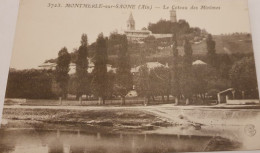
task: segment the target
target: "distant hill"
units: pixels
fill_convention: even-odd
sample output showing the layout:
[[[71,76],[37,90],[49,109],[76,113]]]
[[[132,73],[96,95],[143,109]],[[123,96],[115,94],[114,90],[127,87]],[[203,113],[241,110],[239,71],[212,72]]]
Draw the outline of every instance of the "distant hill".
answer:
[[[246,53],[253,53],[252,40],[251,36],[248,34],[240,34],[234,35],[236,34],[232,35],[214,35],[213,38],[216,43],[216,52],[220,54],[225,53],[223,54]],[[202,55],[207,54],[207,48],[206,41],[205,39],[200,42],[197,42],[192,44],[193,54],[196,55]],[[170,46],[168,47],[163,49],[158,52],[158,53],[151,55],[153,57],[159,57],[168,56],[172,54],[171,52],[171,48]],[[184,54],[183,47],[181,46],[178,47],[179,52],[180,56]]]
[[[232,35],[225,36],[225,35],[218,36],[214,36],[214,38],[216,42],[216,47],[217,53],[226,53],[230,54],[235,53],[252,53],[253,51],[252,39],[251,35],[247,34],[239,35],[235,35],[236,34]]]
[[[217,35],[213,36],[214,41],[215,39],[216,45],[216,52],[219,53],[233,54],[234,53],[252,53],[253,51],[252,43],[252,39],[250,35]],[[201,43],[197,44],[193,44],[194,55],[195,54],[206,54],[207,52],[206,40]]]

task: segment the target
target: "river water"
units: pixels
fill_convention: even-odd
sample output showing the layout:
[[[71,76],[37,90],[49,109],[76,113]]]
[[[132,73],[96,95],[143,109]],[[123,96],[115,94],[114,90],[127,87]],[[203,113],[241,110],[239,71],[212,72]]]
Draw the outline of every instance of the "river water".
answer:
[[[239,145],[233,143],[226,139],[223,139],[219,137],[197,136],[172,135],[158,134],[142,134],[110,133],[102,132],[104,133],[83,131],[78,130],[72,131],[50,130],[17,129],[2,129],[0,132],[0,153],[161,153],[176,152],[199,151],[229,150],[235,150],[239,149]]]

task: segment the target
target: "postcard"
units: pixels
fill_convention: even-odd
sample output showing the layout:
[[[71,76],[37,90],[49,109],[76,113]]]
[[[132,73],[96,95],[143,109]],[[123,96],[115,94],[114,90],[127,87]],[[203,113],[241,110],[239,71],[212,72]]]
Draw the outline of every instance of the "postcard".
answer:
[[[247,0],[120,0],[21,0],[19,10],[12,56],[6,90],[2,121],[0,131],[0,153],[7,153],[161,153],[184,152],[239,151],[260,149],[260,106],[256,72],[249,18]]]

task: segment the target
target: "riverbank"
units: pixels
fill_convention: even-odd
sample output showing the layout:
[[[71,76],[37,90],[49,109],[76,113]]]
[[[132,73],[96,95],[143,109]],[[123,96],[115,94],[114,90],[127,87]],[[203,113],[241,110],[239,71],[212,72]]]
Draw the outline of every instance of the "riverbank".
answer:
[[[166,104],[162,105],[138,106],[21,106],[19,105],[5,106],[3,112],[3,117],[2,128],[29,128],[52,129],[62,128],[66,129],[70,128],[75,129],[85,129],[91,127],[101,128],[111,132],[120,131],[133,131],[138,132],[151,131],[159,133],[171,134],[186,133],[200,135],[209,135],[214,136],[221,131],[235,127],[239,127],[240,129],[248,125],[253,125],[259,130],[260,126],[255,123],[260,123],[260,110],[258,109],[258,105],[246,106],[227,106],[223,105],[209,106],[174,106],[174,104]],[[193,129],[191,130],[182,130],[184,129]]]
[[[153,130],[159,127],[172,126],[172,123],[166,120],[164,120],[155,115],[151,113],[140,110],[111,108],[107,109],[106,108],[102,109],[97,107],[96,109],[77,110],[69,109],[59,109],[41,108],[33,109],[27,108],[4,108],[3,113],[3,119],[7,123],[1,126],[4,128],[26,128],[49,129],[56,129],[57,127],[63,129],[73,129],[94,127],[104,129],[111,131],[136,131]]]
[[[16,127],[17,122],[23,122],[23,124],[18,127],[25,127],[38,125],[40,122],[44,125],[51,124],[63,125],[65,124],[74,126],[79,125],[83,127],[88,126],[110,127],[113,129],[153,129],[158,127],[179,126],[193,126],[198,129],[205,125],[212,126],[218,125],[235,126],[243,126],[249,124],[254,124],[256,120],[260,120],[260,110],[258,105],[246,106],[231,106],[227,105],[205,106],[174,106],[174,104],[165,104],[163,105],[139,106],[22,106],[18,105],[4,106],[3,115],[3,127]],[[13,122],[16,124],[11,124]]]

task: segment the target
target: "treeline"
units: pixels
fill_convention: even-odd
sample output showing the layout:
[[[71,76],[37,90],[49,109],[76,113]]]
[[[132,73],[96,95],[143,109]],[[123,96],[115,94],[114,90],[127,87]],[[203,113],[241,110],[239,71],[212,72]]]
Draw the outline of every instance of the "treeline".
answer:
[[[56,81],[61,90],[60,91],[59,96],[66,98],[69,89],[74,92],[79,99],[82,95],[93,95],[98,98],[100,104],[105,104],[105,99],[111,98],[114,94],[122,98],[122,104],[126,103],[125,102],[125,97],[128,92],[132,89],[132,78],[130,62],[130,57],[128,53],[128,47],[127,36],[118,34],[113,34],[109,37],[116,37],[114,43],[117,54],[116,65],[116,73],[108,72],[107,68],[108,60],[108,56],[107,52],[109,43],[108,38],[104,37],[102,32],[98,37],[95,43],[95,52],[93,60],[95,66],[92,73],[88,73],[88,62],[87,58],[89,57],[88,52],[88,48],[87,35],[83,34],[81,40],[81,45],[77,51],[76,68],[76,73],[72,76],[73,80],[69,80],[68,70],[70,61],[71,61],[70,55],[64,47],[59,53],[55,75]]]
[[[44,99],[55,98],[56,96],[54,92],[53,91],[53,80],[54,76],[52,71],[46,70],[10,70],[8,78],[7,86],[6,91],[6,97],[9,98],[23,98],[40,99]]]
[[[174,36],[172,51],[173,56],[171,57],[170,64],[171,62],[170,68],[157,68],[150,70],[144,66],[139,70],[139,74],[135,76],[135,81],[136,88],[139,94],[147,98],[147,101],[154,100],[154,96],[162,96],[162,101],[166,95],[168,102],[170,94],[175,97],[175,103],[178,104],[180,100],[185,100],[187,105],[191,102],[199,102],[204,103],[209,100],[217,100],[217,93],[228,88],[234,88],[236,91],[235,98],[241,98],[242,93],[246,93],[244,98],[259,98],[258,93],[256,73],[254,62],[253,54],[217,54],[215,48],[216,44],[211,35],[208,35],[206,42],[207,44],[207,55],[202,56],[206,63],[202,64],[193,64],[197,57],[193,56],[193,51],[189,39],[185,39],[183,47],[184,49],[184,56],[179,55],[177,39],[179,38]]]
[[[189,23],[185,20],[180,20],[177,22],[172,22],[168,20],[160,20],[156,23],[149,23],[148,28],[152,33],[157,34],[166,34],[173,33],[176,35],[178,35],[178,43],[182,41],[184,41],[184,39],[192,39],[195,37],[201,37],[206,36],[207,33],[206,30],[198,28],[199,27],[190,27]]]
[[[189,23],[184,20],[180,20],[177,22],[172,22],[168,20],[160,20],[156,23],[149,23],[148,28],[152,33],[157,34],[166,34],[173,33],[177,31],[178,31],[183,34],[187,34],[193,31],[192,30],[190,27]]]
[[[94,44],[88,45],[87,35],[83,34],[81,38],[81,44],[74,53],[74,61],[76,64],[76,73],[72,75],[68,75],[69,69],[69,65],[72,60],[72,55],[68,53],[66,47],[63,47],[58,54],[56,70],[52,71],[36,70],[10,71],[7,88],[6,96],[14,98],[49,98],[60,97],[67,98],[67,94],[74,94],[78,100],[83,95],[94,96],[100,103],[105,104],[105,100],[117,97],[121,97],[123,105],[125,102],[125,98],[128,92],[134,88],[137,92],[138,96],[145,97],[148,102],[155,99],[156,96],[161,96],[163,101],[169,101],[172,95],[175,99],[175,103],[179,104],[180,100],[185,100],[186,104],[200,101],[203,103],[210,99],[215,99],[218,92],[231,87],[236,89],[238,97],[243,91],[247,98],[258,98],[257,82],[253,55],[251,54],[219,54],[216,53],[216,43],[211,35],[206,38],[207,50],[207,55],[194,56],[191,43],[187,37],[183,42],[184,56],[179,55],[179,50],[178,35],[173,35],[172,42],[172,56],[168,57],[169,67],[164,67],[148,68],[146,64],[147,60],[144,54],[140,53],[140,58],[142,65],[134,76],[131,72],[131,61],[129,51],[129,43],[126,36],[116,33],[112,33],[108,38],[100,34]],[[107,65],[109,62],[108,55],[109,45],[115,53],[114,61],[117,72],[108,72]],[[94,67],[93,73],[88,73],[88,62],[87,57],[93,57]],[[203,60],[206,64],[192,64],[197,59]],[[90,56],[89,48],[96,50]],[[164,65],[166,61],[161,61]]]

